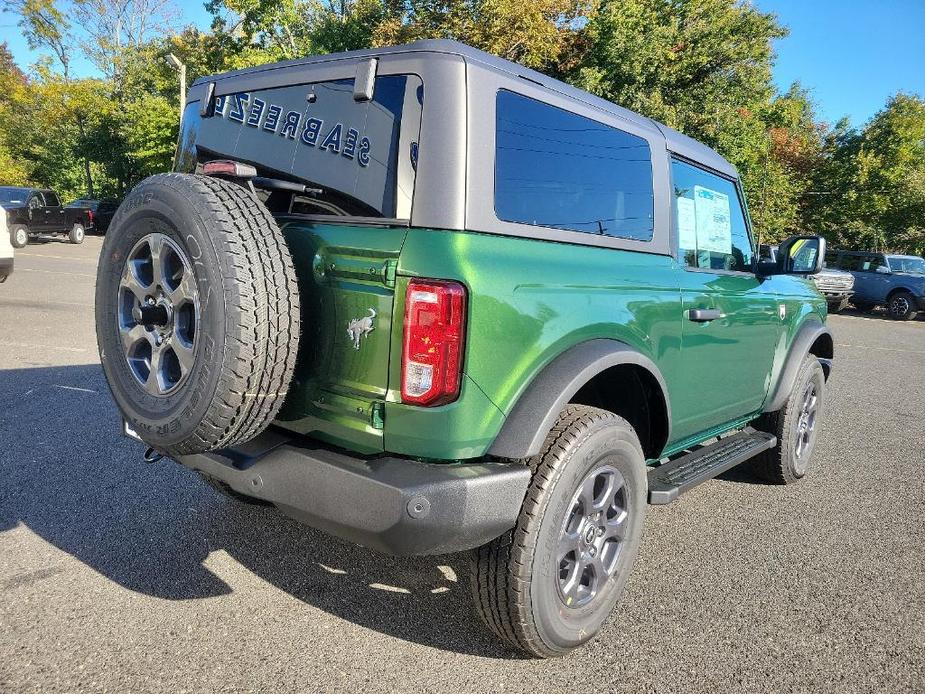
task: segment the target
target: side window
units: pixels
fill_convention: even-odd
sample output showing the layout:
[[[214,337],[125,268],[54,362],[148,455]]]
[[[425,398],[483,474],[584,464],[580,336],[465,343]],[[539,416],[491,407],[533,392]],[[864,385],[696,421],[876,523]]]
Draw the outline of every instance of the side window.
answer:
[[[46,203],[46,206],[52,207],[56,207],[60,206],[60,202],[57,197],[55,193],[49,192],[45,192],[44,195]]]
[[[675,159],[672,166],[675,206],[673,211],[675,230],[678,240],[680,261],[690,267],[716,270],[739,271],[752,271],[753,248],[735,182]]]
[[[885,266],[885,261],[883,256],[873,255],[869,255],[867,256],[862,256],[859,260],[861,260],[859,269],[860,271],[873,273],[877,271],[877,268]]]
[[[849,271],[859,271],[861,268],[861,263],[862,259],[860,256],[852,255],[844,255],[840,257],[840,261],[839,268]]]
[[[596,121],[518,94],[502,90],[498,92],[496,102],[495,211],[498,218],[504,221],[646,241],[652,240],[654,203],[651,154],[647,140]]]
[[[838,253],[830,251],[825,254],[825,261],[824,263],[825,267],[830,268],[836,269],[840,268]]]
[[[44,201],[40,193],[34,193],[29,199],[28,206],[30,209],[34,209],[42,207],[45,205]]]

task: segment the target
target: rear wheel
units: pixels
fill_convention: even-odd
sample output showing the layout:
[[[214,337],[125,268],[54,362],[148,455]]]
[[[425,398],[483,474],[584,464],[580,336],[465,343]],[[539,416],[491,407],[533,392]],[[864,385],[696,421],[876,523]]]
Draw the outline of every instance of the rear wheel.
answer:
[[[28,227],[20,224],[18,225],[13,225],[10,231],[11,243],[14,248],[23,248],[28,244],[29,238],[29,234]]]
[[[529,461],[534,474],[516,526],[512,531],[475,551],[471,574],[471,587],[478,615],[497,636],[516,648],[537,657],[561,656],[596,636],[621,595],[639,547],[646,504],[646,478],[644,456],[635,432],[625,420],[607,411],[573,404],[564,410],[546,440],[543,452]]]
[[[915,297],[908,291],[898,291],[889,297],[886,308],[890,317],[897,320],[911,320],[915,318],[917,314]]]
[[[68,235],[69,243],[77,244],[81,244],[85,237],[85,230],[82,224],[77,223],[73,225],[73,226]]]
[[[124,202],[112,223],[113,232],[105,237],[99,265],[96,296],[96,326],[101,359],[110,388],[123,415],[149,446],[174,457],[228,446],[252,439],[269,424],[281,407],[293,374],[300,330],[299,298],[291,256],[275,220],[251,191],[230,182],[195,175],[165,174],[145,179]]]

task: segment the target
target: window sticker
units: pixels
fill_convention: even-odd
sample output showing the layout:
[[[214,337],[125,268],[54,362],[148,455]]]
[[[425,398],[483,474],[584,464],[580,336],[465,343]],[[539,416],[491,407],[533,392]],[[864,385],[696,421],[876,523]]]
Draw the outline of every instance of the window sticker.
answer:
[[[679,248],[685,250],[696,250],[697,246],[696,218],[695,203],[692,199],[681,196],[676,198],[677,210],[677,226],[679,241]]]
[[[732,255],[732,238],[731,215],[729,195],[700,186],[694,186],[694,195],[697,247],[698,251],[708,251],[728,255]]]

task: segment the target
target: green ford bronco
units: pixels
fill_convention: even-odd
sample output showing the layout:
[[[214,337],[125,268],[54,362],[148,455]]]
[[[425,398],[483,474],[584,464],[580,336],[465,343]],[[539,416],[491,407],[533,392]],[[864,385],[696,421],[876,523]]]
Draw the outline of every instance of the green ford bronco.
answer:
[[[737,171],[717,153],[671,129],[533,71],[450,41],[426,41],[400,47],[316,57],[220,75],[198,81],[188,93],[174,172],[152,177],[139,184],[119,208],[104,243],[97,282],[96,319],[101,360],[127,434],[146,442],[148,461],[168,455],[235,499],[272,504],[289,516],[379,551],[402,555],[472,551],[471,587],[477,612],[501,640],[536,656],[558,656],[594,637],[620,597],[639,547],[647,504],[662,504],[747,459],[756,473],[782,484],[804,477],[813,453],[834,348],[823,299],[804,277],[821,269],[825,243],[815,236],[783,242],[776,264],[760,264]]]

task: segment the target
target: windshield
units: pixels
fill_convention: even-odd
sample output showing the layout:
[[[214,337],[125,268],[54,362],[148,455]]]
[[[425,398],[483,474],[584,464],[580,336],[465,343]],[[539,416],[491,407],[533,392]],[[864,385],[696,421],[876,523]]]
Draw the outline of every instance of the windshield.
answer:
[[[28,189],[13,187],[0,187],[0,204],[9,205],[24,204],[30,190]]]
[[[890,269],[894,272],[899,272],[925,275],[925,259],[916,257],[905,257],[889,256],[889,263]]]

